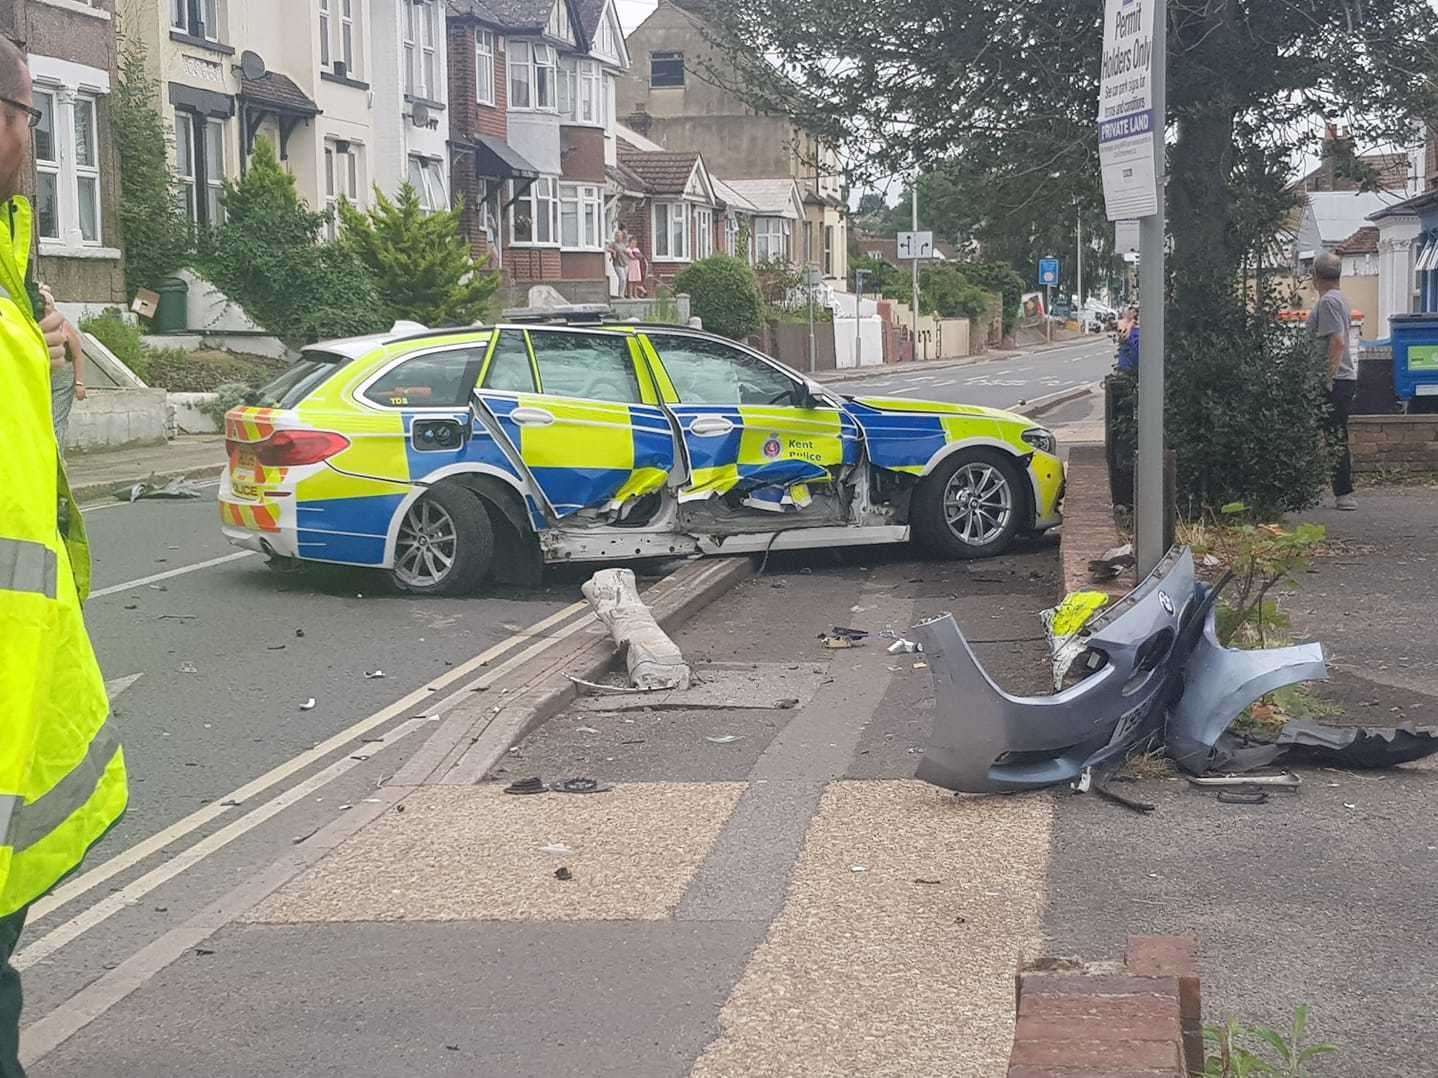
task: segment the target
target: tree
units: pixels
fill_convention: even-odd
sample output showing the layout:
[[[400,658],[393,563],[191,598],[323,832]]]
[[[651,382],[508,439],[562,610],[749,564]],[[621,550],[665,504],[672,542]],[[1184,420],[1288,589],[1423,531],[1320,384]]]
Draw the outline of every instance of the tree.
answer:
[[[166,132],[154,102],[161,98],[158,85],[147,71],[144,45],[126,40],[120,57],[119,74],[110,102],[112,129],[119,156],[119,187],[118,210],[125,260],[126,286],[131,293],[140,288],[152,288],[179,269],[191,251],[190,228],[180,208],[168,161]]]
[[[460,209],[442,210],[426,215],[412,186],[406,182],[393,202],[375,187],[373,207],[366,214],[342,200],[339,211],[342,224],[341,244],[369,270],[389,320],[408,319],[430,326],[467,325],[483,320],[490,312],[501,278],[476,261],[459,228]]]
[[[854,179],[938,168],[968,178],[961,190],[980,196],[973,214],[981,223],[1009,219],[1016,239],[1034,222],[1067,216],[1076,198],[1092,220],[1101,208],[1095,122],[1104,8],[1095,0],[1056,0],[1019,4],[1003,0],[914,0],[896,5],[860,0],[684,0],[702,17],[721,63],[710,63],[705,75],[739,91],[757,111],[789,114],[802,129],[846,148]],[[1408,143],[1413,121],[1438,112],[1438,81],[1431,77],[1438,27],[1428,0],[1389,0],[1382,4],[1170,0],[1168,117],[1178,134],[1170,149],[1168,190],[1177,312],[1201,319],[1205,304],[1229,302],[1229,285],[1241,266],[1247,240],[1234,225],[1256,149],[1284,147],[1269,167],[1282,167],[1293,152],[1318,145],[1321,116],[1346,122],[1360,144]]]
[[[318,242],[328,215],[309,211],[298,196],[294,178],[280,166],[271,142],[260,138],[242,180],[224,185],[224,221],[207,237],[199,261],[201,270],[228,297],[241,305],[262,327],[295,348],[323,339],[376,332],[390,325],[368,269],[340,245]]]
[[[884,213],[887,208],[883,194],[875,191],[863,193],[857,207],[857,215],[863,217],[873,217]]]
[[[764,304],[755,272],[743,260],[725,255],[716,255],[693,263],[674,279],[674,291],[689,294],[692,314],[700,318],[707,330],[741,341],[757,332],[762,322]]]

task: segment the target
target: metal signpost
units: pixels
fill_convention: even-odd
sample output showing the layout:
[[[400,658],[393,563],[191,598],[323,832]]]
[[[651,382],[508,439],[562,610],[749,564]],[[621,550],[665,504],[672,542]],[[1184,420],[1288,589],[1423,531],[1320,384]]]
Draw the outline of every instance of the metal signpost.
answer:
[[[1138,218],[1140,226],[1139,284],[1141,307],[1138,407],[1138,451],[1135,472],[1135,529],[1137,570],[1141,579],[1159,563],[1164,551],[1164,349],[1165,211],[1164,196],[1166,108],[1166,0],[1106,0],[1098,117],[1100,157],[1107,215],[1111,221]]]
[[[912,260],[911,333],[914,354],[913,358],[917,359],[918,337],[917,323],[919,311],[919,260],[933,259],[934,253],[933,231],[918,231],[917,180],[913,189],[912,207],[912,232],[897,232],[896,255],[899,260]]]
[[[1044,314],[1046,339],[1052,341],[1052,290],[1060,281],[1061,264],[1057,258],[1040,258],[1038,276],[1039,282],[1045,289],[1045,303]]]

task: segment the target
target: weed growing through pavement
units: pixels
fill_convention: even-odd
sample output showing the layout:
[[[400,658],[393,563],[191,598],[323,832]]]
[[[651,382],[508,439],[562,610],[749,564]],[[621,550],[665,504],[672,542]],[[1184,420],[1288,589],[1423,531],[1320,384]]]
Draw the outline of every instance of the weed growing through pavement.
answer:
[[[1296,1008],[1292,1029],[1282,1034],[1268,1028],[1244,1026],[1230,1018],[1224,1025],[1205,1027],[1205,1039],[1208,1049],[1204,1074],[1205,1078],[1255,1078],[1259,1076],[1280,1076],[1284,1078],[1308,1078],[1312,1073],[1308,1065],[1316,1057],[1338,1051],[1336,1046],[1327,1043],[1305,1044],[1309,1012],[1307,1004],[1301,1004]]]

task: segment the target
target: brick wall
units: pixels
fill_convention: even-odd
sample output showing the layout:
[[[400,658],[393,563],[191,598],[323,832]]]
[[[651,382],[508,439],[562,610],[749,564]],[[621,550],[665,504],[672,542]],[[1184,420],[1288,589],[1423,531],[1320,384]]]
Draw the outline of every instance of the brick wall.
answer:
[[[508,136],[507,123],[507,115],[508,103],[507,56],[503,49],[503,42],[497,39],[495,62],[495,106],[477,105],[477,124],[476,129],[479,133],[506,140]]]
[[[1044,959],[1022,966],[1016,978],[1016,1027],[1007,1078],[1175,1078],[1203,1072],[1203,1057],[1200,986],[1197,962],[1197,940],[1192,937],[1130,937],[1124,962],[1084,962],[1074,959]]]
[[[606,179],[605,164],[605,137],[602,129],[576,126],[560,126],[560,137],[563,178],[574,181],[604,185]]]
[[[1077,445],[1070,450],[1063,504],[1064,524],[1060,540],[1060,555],[1063,572],[1062,585],[1064,595],[1081,590],[1105,591],[1115,598],[1122,597],[1135,586],[1134,572],[1130,569],[1113,580],[1103,583],[1094,582],[1089,571],[1089,563],[1123,542],[1116,524],[1103,446]]]
[[[523,248],[507,247],[504,252],[504,266],[507,276],[516,282],[535,283],[562,279],[562,253],[556,248]]]
[[[1360,415],[1349,418],[1350,449],[1355,473],[1362,474],[1389,473],[1416,474],[1438,472],[1438,415]]]
[[[476,66],[474,30],[471,24],[449,19],[447,27],[448,73],[449,92],[447,105],[450,115],[451,130],[462,140],[477,129],[478,109],[476,98]]]

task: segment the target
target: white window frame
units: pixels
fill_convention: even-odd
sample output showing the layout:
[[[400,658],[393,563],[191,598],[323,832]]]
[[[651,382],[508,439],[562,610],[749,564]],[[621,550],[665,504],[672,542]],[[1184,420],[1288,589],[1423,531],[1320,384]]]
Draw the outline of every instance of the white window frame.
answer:
[[[567,8],[567,0],[556,0],[546,26],[546,33],[555,39],[573,43],[575,39]]]
[[[322,67],[327,68],[331,67],[331,0],[318,0],[320,51],[320,63]]]
[[[738,257],[738,237],[741,229],[737,215],[726,215],[725,226],[725,253],[732,257]]]
[[[219,31],[220,13],[219,8],[220,0],[171,0],[171,28],[194,37],[216,42],[220,40]],[[197,15],[200,22],[198,29],[193,22]]]
[[[100,176],[99,118],[98,101],[94,95],[80,93],[74,95],[71,104],[71,143],[76,202],[76,226],[80,233],[79,241],[81,246],[100,246],[103,233],[102,190]],[[88,108],[90,113],[91,163],[87,165],[80,163],[80,149],[78,114],[82,108]],[[93,189],[94,222],[93,236],[85,237],[83,215],[80,211],[80,191],[88,183]]]
[[[338,204],[341,196],[353,206],[362,206],[359,195],[359,157],[357,147],[351,142],[347,149],[341,152],[336,139],[327,139],[324,143],[323,156],[324,162],[325,204],[330,214],[327,229],[328,238],[332,241],[337,238],[339,231]]]
[[[496,106],[497,38],[493,31],[478,28],[476,32],[476,92],[477,104],[491,106]]]
[[[651,220],[653,262],[687,262],[691,260],[690,256],[692,245],[690,208],[688,203],[681,201],[656,201],[653,206]],[[682,251],[675,251],[673,241],[677,233],[684,241]],[[682,228],[676,233],[673,214],[677,210],[682,220]],[[661,216],[664,220],[664,228],[658,227]]]
[[[197,227],[200,223],[198,208],[198,152],[195,144],[194,129],[194,114],[187,110],[176,109],[174,113],[176,156],[176,167],[175,171],[180,207],[190,223]]]
[[[443,96],[441,88],[442,73],[436,41],[441,36],[437,27],[439,4],[431,0],[411,0],[411,2],[422,5],[423,10],[420,14],[420,70],[424,80],[424,89],[420,96],[430,100],[440,101]]]
[[[579,62],[577,71],[578,83],[576,89],[576,121],[580,124],[599,126],[605,125],[607,89],[602,66],[595,60],[584,60]]]
[[[560,183],[558,188],[559,214],[559,238],[561,249],[567,251],[603,251],[605,246],[605,220],[603,192],[598,186],[572,183]],[[576,239],[574,243],[567,243],[564,234],[565,213],[572,208],[576,230]]]
[[[506,233],[509,239],[509,246],[524,248],[560,248],[560,234],[559,192],[557,180],[553,177],[540,177],[533,182],[524,193],[513,199],[506,224]],[[528,240],[517,239],[515,232],[515,212],[522,205],[528,208],[531,223],[532,235]],[[540,239],[540,221],[546,223],[547,239]],[[517,182],[511,180],[511,195]],[[541,213],[541,206],[547,207],[547,211]]]
[[[771,260],[790,261],[790,242],[792,235],[792,222],[786,218],[774,216],[755,216],[753,223],[754,261],[757,263]],[[773,249],[777,242],[778,250]]]
[[[418,55],[418,43],[415,22],[416,14],[414,0],[402,0],[404,9],[401,21],[401,33],[404,94],[414,96],[417,90],[419,74]]]
[[[692,212],[694,237],[693,254],[695,261],[710,257],[714,254],[713,247],[714,223],[712,210],[707,207],[694,206]]]
[[[346,77],[354,77],[358,69],[355,59],[355,19],[354,8],[358,0],[339,0],[340,51],[340,58],[344,64]]]
[[[556,100],[557,110],[561,118],[571,122],[575,121],[578,111],[578,75],[579,61],[573,56],[560,56],[556,74]]]
[[[227,177],[226,168],[227,146],[225,122],[217,117],[209,116],[205,118],[203,134],[206,190],[207,222],[210,228],[217,227],[224,222],[225,212],[222,200],[224,184]],[[220,152],[218,170],[211,160],[209,137],[211,131],[218,131]],[[214,214],[208,213],[213,200]]]
[[[510,111],[532,111],[534,107],[534,79],[529,42],[509,41],[506,48],[508,87],[508,107]],[[520,95],[516,91],[523,89],[523,102],[519,101]]]
[[[530,46],[530,60],[533,77],[532,83],[534,90],[534,110],[544,112],[558,112],[558,84],[559,68],[558,57],[553,47],[541,43],[537,43]],[[550,74],[547,80],[541,78],[543,70],[548,70]],[[546,84],[548,88],[548,100],[543,92]]]
[[[426,216],[449,208],[441,162],[437,159],[411,153],[408,159],[407,180],[416,190],[421,208]]]
[[[64,151],[62,145],[60,99],[61,87],[36,83],[32,91],[32,104],[38,107],[41,94],[50,100],[50,130],[53,158],[41,158],[32,138],[32,156],[37,176],[53,177],[55,190],[54,205],[55,234],[49,237],[41,231],[37,204],[35,218],[35,228],[40,239],[63,243],[66,234],[63,205],[66,185],[63,175]]]

